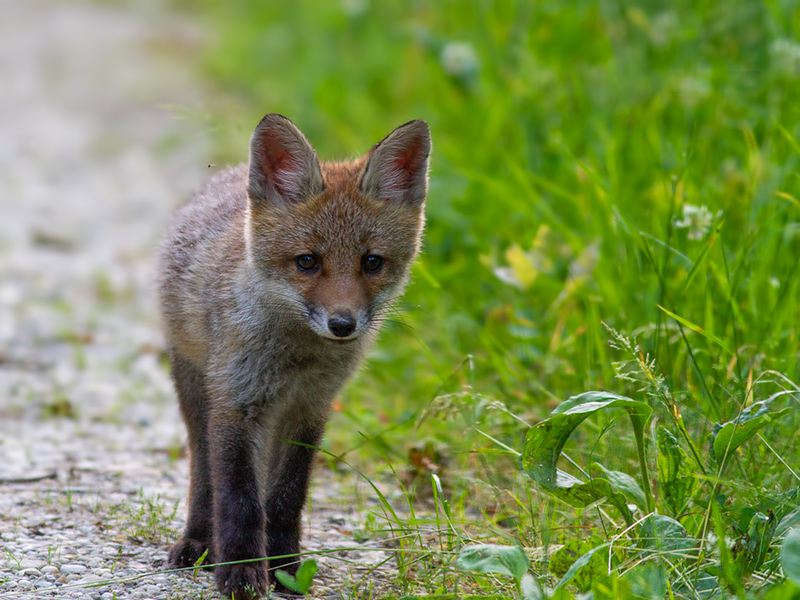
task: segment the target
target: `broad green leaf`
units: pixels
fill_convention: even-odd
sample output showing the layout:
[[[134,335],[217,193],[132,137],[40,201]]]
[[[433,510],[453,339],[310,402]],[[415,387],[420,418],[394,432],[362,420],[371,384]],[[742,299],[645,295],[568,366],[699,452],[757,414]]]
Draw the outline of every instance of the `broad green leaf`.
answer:
[[[778,524],[775,531],[775,536],[782,536],[792,528],[796,527],[800,527],[800,506],[799,506],[783,517]]]
[[[791,408],[787,407],[778,411],[770,412],[772,403],[778,396],[776,395],[766,400],[755,403],[743,410],[739,416],[732,420],[724,423],[715,425],[712,435],[713,453],[718,464],[722,463],[726,455],[731,454],[746,441],[753,437],[759,430],[776,419],[790,412]]]
[[[663,499],[673,514],[677,514],[683,510],[696,485],[696,479],[687,456],[677,439],[668,429],[661,427],[657,431],[657,441],[658,451],[657,462],[659,487],[663,495]]]
[[[303,591],[304,594],[310,589],[313,579],[316,574],[318,567],[316,560],[305,560],[300,566],[295,574],[295,578],[298,585]]]
[[[618,471],[608,470],[601,464],[596,462],[592,465],[595,470],[599,470],[615,492],[622,493],[627,500],[635,504],[644,511],[646,508],[646,500],[645,495],[638,483],[635,479],[626,473]]]
[[[646,403],[608,392],[594,391],[571,397],[554,409],[550,416],[528,430],[522,456],[522,465],[528,475],[542,488],[549,493],[576,507],[583,507],[605,497],[622,513],[627,522],[633,522],[624,495],[605,478],[594,478],[587,481],[582,481],[558,469],[557,464],[565,443],[576,427],[590,415],[605,409],[623,409],[628,412],[637,438],[637,443],[641,443],[644,427],[653,410]]]
[[[639,529],[639,537],[642,547],[653,550],[662,555],[667,554],[679,559],[688,558],[695,556],[700,546],[699,542],[688,535],[685,528],[677,521],[668,516],[652,514],[643,520]]]
[[[519,583],[519,587],[521,594],[523,600],[546,600],[546,595],[539,583],[533,575],[529,573],[525,573]]]
[[[744,573],[749,574],[759,568],[764,560],[775,531],[775,520],[760,512],[755,512],[750,519],[746,532],[741,541],[742,552],[738,555],[736,561]]]
[[[785,576],[795,584],[800,586],[800,527],[791,529],[784,539],[781,546],[780,555],[781,565]]]
[[[295,577],[286,571],[282,569],[278,569],[274,574],[276,578],[283,586],[292,591],[298,593],[303,593],[300,589]]]
[[[759,600],[797,600],[800,596],[800,585],[798,585],[789,580],[785,580],[780,583],[768,586],[764,592],[759,595]]]
[[[613,486],[607,479],[600,477],[594,477],[586,481],[580,480],[568,473],[558,470],[557,475],[557,484],[555,488],[548,491],[573,506],[579,507],[585,507],[601,499],[605,498],[620,511],[627,523],[631,523],[633,518],[624,495]]]
[[[606,543],[593,548],[581,556],[571,565],[567,571],[555,586],[554,591],[556,591],[562,588],[572,580],[582,568],[588,565],[595,553],[601,550],[609,547],[610,543]]]
[[[301,594],[306,594],[310,590],[313,578],[317,570],[317,563],[313,560],[309,560],[303,562],[297,570],[295,576],[280,568],[275,572],[275,576],[282,585],[294,592]]]
[[[665,567],[660,562],[652,561],[648,561],[626,572],[623,579],[630,587],[633,598],[642,599],[663,600],[667,592],[667,573]]]
[[[529,560],[520,546],[512,546],[488,544],[476,544],[464,547],[457,556],[456,564],[461,570],[509,575],[519,584],[529,568]]]

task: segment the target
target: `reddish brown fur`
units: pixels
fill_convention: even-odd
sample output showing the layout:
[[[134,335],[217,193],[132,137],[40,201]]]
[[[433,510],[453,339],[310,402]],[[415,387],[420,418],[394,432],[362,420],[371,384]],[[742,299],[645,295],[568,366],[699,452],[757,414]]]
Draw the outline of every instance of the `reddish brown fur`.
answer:
[[[359,189],[359,183],[365,164],[365,157],[351,162],[327,162],[321,164],[325,187],[323,193],[306,202],[284,206],[252,207],[250,215],[252,253],[259,264],[273,272],[283,271],[288,281],[310,302],[328,307],[332,310],[366,304],[391,282],[401,281],[405,276],[407,268],[419,247],[423,225],[424,213],[410,210],[399,204],[387,207],[386,202],[365,196]],[[295,256],[309,252],[323,257],[322,269],[312,277],[300,272],[295,268]],[[370,252],[385,257],[384,267],[378,274],[368,275],[361,272],[359,257]]]

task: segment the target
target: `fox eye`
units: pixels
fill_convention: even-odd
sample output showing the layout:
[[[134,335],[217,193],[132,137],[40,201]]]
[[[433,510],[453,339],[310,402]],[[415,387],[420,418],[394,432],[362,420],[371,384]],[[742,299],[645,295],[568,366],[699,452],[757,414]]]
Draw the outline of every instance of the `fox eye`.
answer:
[[[319,261],[317,257],[312,254],[304,254],[295,257],[295,262],[299,270],[307,272],[315,271],[319,265]]]
[[[382,257],[378,255],[370,254],[362,257],[362,268],[364,272],[369,273],[376,273],[382,268],[384,261]]]

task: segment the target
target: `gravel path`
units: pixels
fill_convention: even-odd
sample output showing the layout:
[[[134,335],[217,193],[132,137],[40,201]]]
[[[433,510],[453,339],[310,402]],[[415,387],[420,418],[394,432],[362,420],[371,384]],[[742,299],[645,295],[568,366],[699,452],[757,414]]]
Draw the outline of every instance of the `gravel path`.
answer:
[[[0,321],[0,598],[216,598],[211,574],[163,573],[167,544],[175,538],[184,518],[187,466],[183,451],[184,434],[162,358],[163,342],[158,329],[152,285],[152,250],[174,205],[206,176],[208,145],[200,117],[181,119],[178,115],[201,115],[197,106],[205,91],[191,75],[191,59],[202,37],[182,20],[162,13],[152,6],[36,0],[0,0],[0,67],[4,87],[0,99]],[[348,478],[318,468],[311,510],[306,517],[306,549],[356,547],[352,533],[363,521],[371,496]],[[353,562],[322,558],[313,596],[327,598],[349,597],[356,581],[375,590],[392,574],[370,568],[389,558],[385,553],[349,551],[340,554]]]

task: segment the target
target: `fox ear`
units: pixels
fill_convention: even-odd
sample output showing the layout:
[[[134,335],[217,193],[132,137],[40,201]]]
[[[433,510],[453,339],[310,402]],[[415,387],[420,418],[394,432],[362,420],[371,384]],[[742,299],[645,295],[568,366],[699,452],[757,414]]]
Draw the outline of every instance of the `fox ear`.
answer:
[[[415,206],[421,205],[425,198],[427,191],[429,157],[431,149],[430,129],[425,121],[413,120],[399,127],[371,149],[360,183],[360,190],[367,195],[391,201],[403,201]]]
[[[279,114],[271,113],[263,117],[251,137],[248,193],[251,201],[271,203],[282,202],[286,203],[297,202],[322,192],[324,185],[317,155],[308,141],[296,126],[287,118]]]

